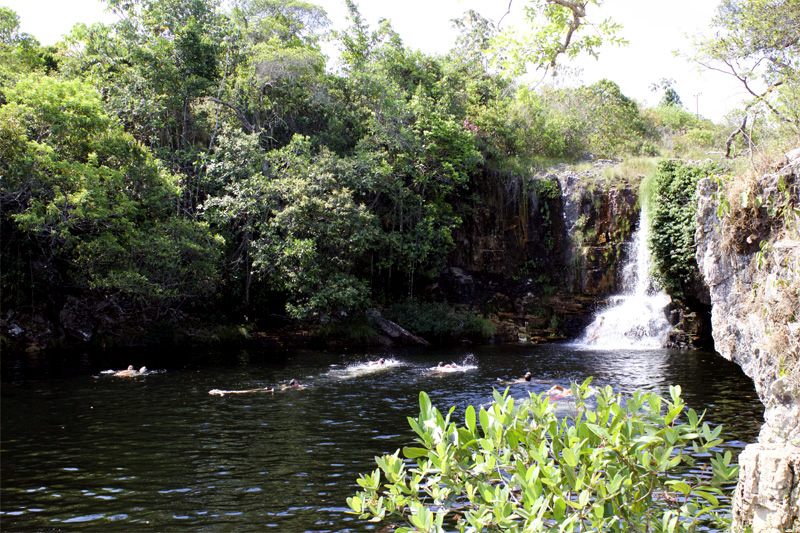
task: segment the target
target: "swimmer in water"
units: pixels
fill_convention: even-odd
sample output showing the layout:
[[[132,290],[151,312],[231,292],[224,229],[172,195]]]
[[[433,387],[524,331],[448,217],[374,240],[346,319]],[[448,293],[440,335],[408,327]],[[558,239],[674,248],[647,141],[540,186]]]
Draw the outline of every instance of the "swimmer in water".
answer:
[[[386,363],[386,359],[382,358],[379,359],[375,361],[371,361],[366,364],[369,366],[384,366]]]
[[[304,390],[306,387],[301,384],[297,379],[291,379],[288,384],[289,385],[282,385],[280,389],[281,390]]]
[[[532,376],[531,372],[526,372],[526,373],[522,378],[509,382],[503,382],[500,378],[496,378],[499,383],[507,385],[514,384],[526,383],[527,381],[528,383],[532,381]]]
[[[457,368],[457,364],[451,363],[446,364],[442,362],[439,362],[436,368],[439,369],[453,369]]]
[[[137,375],[137,372],[132,365],[129,365],[126,370],[123,370],[114,372],[114,376],[119,377],[132,377]],[[145,366],[142,368],[146,370]]]
[[[561,399],[568,398],[573,396],[572,390],[559,385],[555,385],[545,393],[550,399],[555,400]]]
[[[229,390],[213,389],[209,391],[209,395],[216,395],[223,396],[227,394],[243,394],[265,392],[274,393],[275,388],[269,388],[265,387],[265,388],[241,390]],[[282,391],[289,390],[304,390],[305,388],[297,379],[291,379],[288,383],[282,385],[277,389]]]
[[[226,394],[241,394],[263,392],[274,392],[274,388],[262,388],[260,389],[236,390],[227,390],[213,389],[209,391],[209,395],[216,395],[223,396]]]

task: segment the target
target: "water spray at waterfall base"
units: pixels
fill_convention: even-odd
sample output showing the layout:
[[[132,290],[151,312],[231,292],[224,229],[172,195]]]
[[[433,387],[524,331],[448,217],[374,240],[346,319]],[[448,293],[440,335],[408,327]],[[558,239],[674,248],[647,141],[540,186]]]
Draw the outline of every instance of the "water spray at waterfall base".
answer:
[[[640,213],[640,222],[631,245],[632,252],[623,269],[623,293],[611,297],[609,307],[597,313],[593,321],[587,328],[582,337],[575,342],[576,347],[605,350],[626,349],[651,349],[663,347],[670,329],[664,310],[670,302],[670,297],[662,291],[653,290],[653,283],[650,277],[650,254],[647,246],[649,229],[646,211]]]

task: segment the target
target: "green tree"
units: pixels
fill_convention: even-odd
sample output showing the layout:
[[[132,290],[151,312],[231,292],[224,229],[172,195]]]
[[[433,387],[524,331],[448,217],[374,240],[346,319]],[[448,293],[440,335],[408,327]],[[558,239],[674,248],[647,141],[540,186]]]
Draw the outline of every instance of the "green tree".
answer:
[[[747,108],[764,108],[782,125],[794,135],[800,135],[800,56],[800,0],[723,0],[720,4],[714,22],[716,33],[694,43],[697,50],[694,60],[706,68],[726,73],[736,78],[753,99]]]
[[[245,303],[249,303],[252,281],[267,283],[269,290],[284,294],[287,311],[296,318],[312,318],[336,311],[347,311],[364,305],[369,295],[368,283],[360,277],[357,267],[377,235],[375,220],[363,204],[355,203],[351,190],[342,185],[338,177],[342,172],[340,160],[326,151],[314,156],[309,139],[298,135],[284,148],[272,151],[263,158],[266,173],[254,172],[246,178],[228,181],[221,195],[208,199],[204,207],[205,216],[216,224],[227,227],[235,242],[234,260],[244,268]],[[245,139],[245,152],[253,153],[252,140],[247,151]],[[222,135],[220,143],[232,143]]]
[[[61,298],[67,293],[104,298],[128,312],[160,315],[187,302],[199,302],[213,290],[217,281],[217,261],[221,244],[204,223],[174,217],[180,193],[178,177],[165,171],[142,144],[138,143],[103,112],[99,94],[89,85],[76,81],[61,81],[45,76],[34,75],[24,78],[6,91],[9,102],[0,109],[0,173],[3,177],[0,200],[3,214],[3,301],[12,304],[29,297],[35,301]]]
[[[206,113],[201,104],[203,98],[211,94],[221,77],[227,49],[228,18],[220,13],[217,0],[169,0],[165,1],[141,0],[107,0],[110,10],[119,17],[119,21],[111,25],[76,26],[66,40],[62,72],[67,77],[92,81],[101,91],[106,109],[121,120],[126,131],[148,147],[175,172],[181,176],[183,197],[177,206],[180,213],[191,216],[200,199],[196,198],[199,148],[206,148],[212,131],[205,125]]]
[[[319,113],[315,108],[316,79],[324,72],[325,59],[319,47],[319,33],[329,24],[323,9],[310,3],[298,1],[285,2],[270,0],[242,0],[237,2],[231,16],[233,24],[228,38],[231,44],[227,65],[226,76],[219,85],[216,95],[207,99],[234,113],[242,128],[249,133],[262,133],[262,143],[267,147],[279,147],[287,144],[295,133],[310,133],[305,125]]]
[[[503,31],[497,43],[501,63],[515,75],[525,72],[530,66],[534,69],[555,69],[560,56],[564,55],[570,60],[584,53],[596,58],[600,47],[605,44],[623,45],[627,42],[617,35],[622,27],[608,18],[596,23],[587,17],[587,6],[602,6],[602,0],[529,0],[524,7],[526,21],[532,31],[519,32],[511,30]]]
[[[18,14],[9,8],[0,6],[0,103],[2,103],[2,87],[14,81],[19,77],[35,70],[43,70],[47,72],[57,69],[57,61],[54,56],[55,50],[51,47],[43,48],[33,36],[20,32],[20,22]]]
[[[652,128],[652,124],[640,110],[636,102],[623,94],[617,84],[609,80],[601,80],[591,85],[575,88],[544,90],[538,99],[546,114],[546,120],[554,124],[553,131],[557,138],[549,141],[554,147],[562,143],[566,147],[573,146],[570,152],[574,154],[577,147],[601,157],[611,157],[626,153],[639,154],[652,152],[652,144],[658,133]],[[559,130],[565,132],[558,137]]]
[[[683,105],[681,100],[677,92],[673,87],[675,83],[675,79],[662,78],[659,82],[651,84],[650,89],[654,92],[661,90],[665,91],[659,104],[660,105],[666,107],[676,107],[681,108]]]
[[[452,67],[447,61],[408,50],[386,20],[374,33],[363,24],[354,4],[350,4],[353,26],[346,31],[344,46],[361,46],[355,56],[364,58],[346,65],[348,76],[340,82],[343,112],[337,116],[353,125],[351,129],[353,147],[347,155],[353,169],[343,178],[350,189],[367,204],[380,222],[381,235],[372,254],[372,263],[379,270],[372,287],[391,293],[403,286],[407,293],[412,293],[415,280],[438,272],[452,247],[452,229],[461,223],[452,206],[458,195],[465,191],[481,157],[476,148],[474,131],[464,125],[469,106],[468,70]]]

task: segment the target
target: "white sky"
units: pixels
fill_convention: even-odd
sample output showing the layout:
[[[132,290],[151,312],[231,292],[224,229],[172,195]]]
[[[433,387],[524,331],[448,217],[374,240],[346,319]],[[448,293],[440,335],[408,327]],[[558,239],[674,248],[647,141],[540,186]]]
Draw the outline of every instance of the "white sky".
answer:
[[[735,108],[744,97],[743,91],[734,78],[710,71],[700,72],[695,65],[673,55],[673,50],[691,53],[691,41],[685,36],[709,31],[718,0],[605,0],[601,10],[589,11],[589,18],[601,19],[609,16],[624,27],[620,34],[630,42],[626,48],[611,47],[601,50],[598,61],[588,57],[572,65],[583,69],[581,81],[591,83],[605,77],[619,84],[624,94],[648,105],[656,105],[662,94],[650,92],[649,85],[667,77],[677,81],[674,86],[686,107],[716,121]],[[450,21],[472,8],[491,20],[498,20],[507,10],[508,0],[356,0],[366,21],[374,28],[379,18],[388,18],[407,46],[429,53],[444,53],[452,46],[456,35]],[[114,16],[104,11],[106,5],[98,0],[0,0],[0,5],[9,7],[19,13],[22,31],[32,34],[43,44],[53,44],[77,22],[114,22]],[[335,27],[344,27],[346,11],[343,0],[309,0],[322,6],[328,13]],[[514,0],[512,16],[505,19],[502,26],[517,24],[524,0]]]

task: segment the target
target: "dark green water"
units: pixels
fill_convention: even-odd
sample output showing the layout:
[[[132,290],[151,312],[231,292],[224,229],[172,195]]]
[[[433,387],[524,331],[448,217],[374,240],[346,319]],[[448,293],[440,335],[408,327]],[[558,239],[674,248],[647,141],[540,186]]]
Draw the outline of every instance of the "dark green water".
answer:
[[[624,392],[640,388],[665,392],[670,384],[682,385],[685,402],[698,411],[708,409],[708,419],[725,425],[724,435],[735,449],[755,440],[763,411],[750,380],[734,365],[712,354],[659,351],[584,352],[566,345],[502,346],[432,352],[337,353],[327,352],[260,353],[236,351],[216,354],[131,352],[114,356],[69,355],[46,361],[34,358],[2,359],[1,531],[93,530],[98,531],[367,531],[380,529],[346,514],[346,498],[356,490],[356,474],[374,469],[374,455],[393,452],[414,438],[405,417],[417,415],[418,392],[425,389],[440,410],[455,405],[460,415],[467,404],[486,404],[499,381],[511,381],[531,370],[536,381],[511,387],[514,397],[545,391],[553,384],[595,376],[595,385],[609,384]],[[306,384],[306,390],[219,396],[208,395],[210,389],[248,389],[274,385],[294,377]],[[98,374],[105,368],[124,368],[129,364],[167,371],[129,380]],[[440,361],[460,363],[457,371],[442,374],[428,370]],[[362,364],[382,356],[393,363],[377,371]]]

